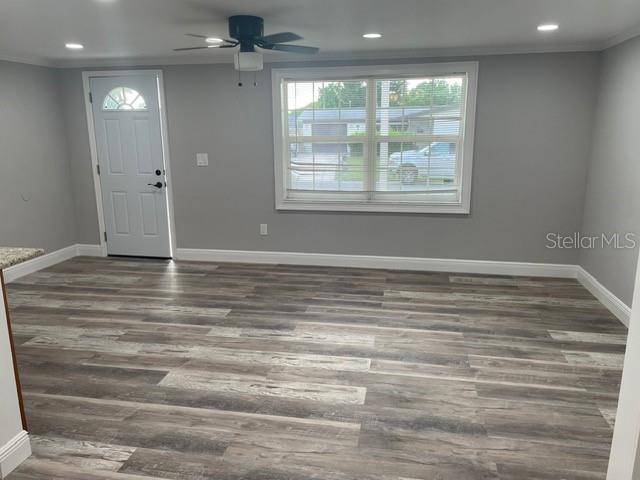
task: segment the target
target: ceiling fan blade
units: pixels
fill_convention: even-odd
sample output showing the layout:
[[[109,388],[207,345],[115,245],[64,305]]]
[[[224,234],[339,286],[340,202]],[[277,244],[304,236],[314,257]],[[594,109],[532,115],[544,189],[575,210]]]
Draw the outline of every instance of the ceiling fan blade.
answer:
[[[303,37],[291,32],[281,32],[262,37],[259,40],[265,43],[273,44],[290,42],[302,39]]]
[[[216,48],[233,48],[239,45],[239,43],[235,42],[237,43],[233,43],[223,44]]]
[[[271,50],[302,54],[315,54],[319,52],[319,48],[315,47],[303,46],[296,45],[276,44],[271,45],[265,45],[261,47]]]
[[[177,48],[172,50],[175,51],[183,51],[196,50],[202,49],[206,49],[210,48],[206,46],[201,46],[199,47],[195,47]]]
[[[226,39],[227,38],[222,38],[211,35],[208,36],[204,35],[187,33],[186,36],[203,39],[214,38],[220,38],[223,42],[230,43],[238,43],[234,40]]]

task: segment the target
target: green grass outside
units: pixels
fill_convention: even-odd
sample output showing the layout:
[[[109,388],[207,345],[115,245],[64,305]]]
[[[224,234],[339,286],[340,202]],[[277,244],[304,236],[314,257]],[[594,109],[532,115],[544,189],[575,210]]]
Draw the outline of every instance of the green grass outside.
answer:
[[[345,160],[344,169],[341,178],[344,181],[357,181],[361,182],[364,181],[364,173],[363,169],[364,161],[363,157],[350,156]],[[452,179],[444,177],[431,177],[431,183],[440,183],[445,184],[452,183]],[[388,177],[388,181],[393,182],[401,181],[398,173],[394,171],[390,171]],[[416,179],[416,183],[426,183],[428,177],[421,175]]]
[[[343,181],[364,181],[364,173],[363,169],[364,161],[363,157],[350,156],[346,159],[344,169],[341,177]],[[395,172],[389,172],[388,181],[400,181],[399,175]]]

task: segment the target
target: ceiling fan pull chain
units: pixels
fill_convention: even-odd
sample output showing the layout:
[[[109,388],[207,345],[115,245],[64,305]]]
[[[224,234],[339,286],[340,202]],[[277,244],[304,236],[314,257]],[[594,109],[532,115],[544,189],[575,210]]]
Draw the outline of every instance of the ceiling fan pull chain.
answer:
[[[256,87],[257,85],[257,73],[258,72],[254,71],[254,79],[253,86]]]
[[[238,70],[238,86],[241,87],[243,86],[241,79],[241,70]]]

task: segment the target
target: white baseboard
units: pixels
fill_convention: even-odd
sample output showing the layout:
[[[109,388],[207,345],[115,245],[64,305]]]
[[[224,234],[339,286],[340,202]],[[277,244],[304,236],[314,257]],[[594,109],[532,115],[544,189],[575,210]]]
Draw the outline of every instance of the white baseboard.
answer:
[[[630,317],[630,308],[581,267],[577,265],[495,261],[470,260],[358,255],[326,254],[291,252],[255,251],[204,249],[177,248],[174,255],[177,260],[196,261],[302,265],[371,268],[384,269],[501,275],[548,277],[559,278],[575,278],[623,323],[628,326]]]
[[[28,433],[24,429],[3,446],[0,446],[0,479],[4,479],[19,465],[31,455],[31,448]]]
[[[76,244],[77,251],[77,255],[80,256],[98,256],[96,257],[106,256],[106,252],[104,252],[102,246],[100,245],[80,244]]]
[[[628,306],[603,285],[592,275],[580,266],[576,266],[576,275],[579,282],[591,293],[609,310],[623,323],[628,327],[630,322],[631,308]]]
[[[9,283],[17,279],[27,275],[52,266],[80,255],[87,256],[103,256],[101,245],[89,245],[75,244],[43,255],[41,256],[7,268],[2,271],[6,282]]]
[[[548,277],[559,278],[575,278],[628,327],[631,309],[579,265],[496,261],[384,256],[261,251],[178,248],[175,251],[175,259],[189,261],[230,262],[269,264],[348,267],[402,270],[502,275]],[[29,274],[54,265],[77,256],[106,256],[100,245],[76,244],[8,268],[3,273],[7,283]]]
[[[6,268],[3,272],[5,278],[5,282],[9,283],[16,279],[35,272],[49,267],[75,257],[77,254],[77,249],[75,244],[67,247],[54,251],[16,265]]]
[[[175,253],[175,259],[180,260],[222,262],[236,262],[249,263],[349,267],[403,270],[506,275],[572,278],[576,278],[576,265],[515,262],[469,260],[384,256],[328,254],[290,252],[223,250],[178,248]]]

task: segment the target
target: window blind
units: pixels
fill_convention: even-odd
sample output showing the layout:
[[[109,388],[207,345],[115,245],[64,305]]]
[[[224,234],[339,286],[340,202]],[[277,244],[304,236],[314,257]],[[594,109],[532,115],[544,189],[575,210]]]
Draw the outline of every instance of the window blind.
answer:
[[[289,201],[322,202],[457,204],[461,203],[463,180],[462,169],[465,144],[468,85],[468,72],[432,75],[372,75],[366,74],[316,78],[283,78],[281,119],[284,129],[282,152],[284,198]]]

